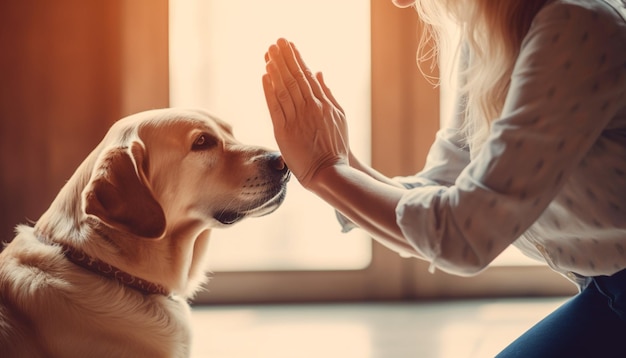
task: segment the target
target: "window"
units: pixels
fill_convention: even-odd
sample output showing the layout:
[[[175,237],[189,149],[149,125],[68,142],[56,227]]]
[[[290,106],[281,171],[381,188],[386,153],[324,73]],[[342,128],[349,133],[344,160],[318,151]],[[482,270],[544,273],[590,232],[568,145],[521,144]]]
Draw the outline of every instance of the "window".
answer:
[[[351,146],[367,160],[369,156],[370,100],[370,65],[369,4],[360,0],[341,1],[323,0],[305,2],[285,0],[247,1],[214,0],[210,1],[171,0],[170,4],[171,88],[171,106],[199,106],[205,108],[233,124],[236,137],[243,142],[277,148],[273,138],[272,128],[261,85],[261,76],[265,71],[264,52],[281,36],[295,42],[314,71],[322,70],[332,84],[333,91],[352,120]],[[286,201],[276,212],[266,217],[249,219],[230,228],[213,231],[210,254],[210,267],[214,271],[338,270],[361,269],[370,264],[372,243],[364,233],[357,230],[342,235],[333,210],[318,198],[302,189],[295,179],[289,185]]]

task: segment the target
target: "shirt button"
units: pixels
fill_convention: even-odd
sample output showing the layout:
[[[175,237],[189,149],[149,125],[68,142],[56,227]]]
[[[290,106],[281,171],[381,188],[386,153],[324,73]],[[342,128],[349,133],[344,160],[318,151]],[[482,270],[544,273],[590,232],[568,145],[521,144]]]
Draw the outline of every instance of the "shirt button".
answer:
[[[546,251],[544,246],[540,244],[536,244],[535,246],[538,251],[543,255],[545,256]]]

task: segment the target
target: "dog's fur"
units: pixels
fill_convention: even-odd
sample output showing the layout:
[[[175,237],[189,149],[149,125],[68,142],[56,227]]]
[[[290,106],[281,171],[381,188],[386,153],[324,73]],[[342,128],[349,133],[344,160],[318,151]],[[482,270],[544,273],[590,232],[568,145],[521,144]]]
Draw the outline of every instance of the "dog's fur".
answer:
[[[235,139],[228,124],[200,110],[162,109],[139,113],[125,118],[113,125],[103,140],[79,167],[34,227],[20,226],[16,237],[0,254],[0,357],[186,357],[190,350],[189,308],[187,301],[205,280],[205,257],[211,228],[227,226],[247,216],[260,216],[274,211],[283,200],[289,172],[279,154],[260,147],[244,145]],[[146,294],[69,262],[62,250],[67,246],[114,266],[136,277],[162,286],[168,294]]]

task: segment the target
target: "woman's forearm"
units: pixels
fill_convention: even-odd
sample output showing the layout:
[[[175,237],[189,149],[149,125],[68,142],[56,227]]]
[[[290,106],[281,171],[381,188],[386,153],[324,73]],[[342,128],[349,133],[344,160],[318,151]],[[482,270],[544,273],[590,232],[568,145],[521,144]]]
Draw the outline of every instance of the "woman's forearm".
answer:
[[[415,250],[405,239],[396,221],[395,209],[404,191],[388,179],[384,182],[376,177],[386,178],[374,170],[368,171],[366,166],[357,168],[341,164],[320,169],[307,188],[332,206],[361,228],[368,232],[377,240],[394,251],[405,254],[416,255]]]
[[[396,182],[369,166],[363,164],[350,152],[349,158],[349,162],[350,166],[364,173],[380,182],[397,187],[401,189],[404,188],[400,183]]]

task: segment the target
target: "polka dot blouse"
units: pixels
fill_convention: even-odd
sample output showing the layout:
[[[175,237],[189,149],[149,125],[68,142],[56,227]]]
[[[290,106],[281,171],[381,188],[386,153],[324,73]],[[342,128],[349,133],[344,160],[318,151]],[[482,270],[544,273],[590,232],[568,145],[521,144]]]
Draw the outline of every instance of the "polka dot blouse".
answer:
[[[588,276],[609,275],[626,268],[626,19],[626,5],[620,0],[554,0],[548,2],[536,16],[524,41],[512,75],[510,87],[501,117],[493,123],[489,139],[478,153],[469,153],[458,130],[459,117],[439,131],[430,151],[425,168],[415,176],[396,178],[409,189],[398,204],[396,211],[398,224],[409,242],[421,256],[431,262],[431,267],[457,274],[472,274],[485,267],[511,243],[528,255],[541,260],[582,286]]]

